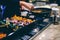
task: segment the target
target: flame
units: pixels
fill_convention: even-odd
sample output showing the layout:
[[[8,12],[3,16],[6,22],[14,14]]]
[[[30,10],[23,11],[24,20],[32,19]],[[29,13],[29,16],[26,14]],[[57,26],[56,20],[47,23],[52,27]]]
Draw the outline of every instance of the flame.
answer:
[[[6,38],[6,34],[2,33],[0,33],[0,39],[4,38],[5,36]]]

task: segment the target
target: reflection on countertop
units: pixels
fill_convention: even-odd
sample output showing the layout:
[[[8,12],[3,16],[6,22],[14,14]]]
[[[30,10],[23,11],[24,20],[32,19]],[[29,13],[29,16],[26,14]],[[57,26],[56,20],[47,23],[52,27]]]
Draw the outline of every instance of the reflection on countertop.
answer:
[[[52,24],[40,34],[35,38],[32,40],[60,40],[60,24],[58,25],[54,25]]]

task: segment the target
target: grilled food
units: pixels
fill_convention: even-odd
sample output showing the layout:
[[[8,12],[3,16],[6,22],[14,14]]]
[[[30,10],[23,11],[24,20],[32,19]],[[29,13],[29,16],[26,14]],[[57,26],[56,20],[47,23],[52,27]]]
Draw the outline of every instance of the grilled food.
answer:
[[[0,33],[0,39],[4,38],[5,36],[6,38],[6,34],[4,33]]]
[[[12,22],[17,23],[19,23],[19,22],[24,24],[22,25],[26,25],[28,23],[29,24],[33,22],[34,22],[34,20],[25,18],[18,16],[14,15],[12,18],[11,16]],[[16,22],[16,21],[17,21],[18,22]]]

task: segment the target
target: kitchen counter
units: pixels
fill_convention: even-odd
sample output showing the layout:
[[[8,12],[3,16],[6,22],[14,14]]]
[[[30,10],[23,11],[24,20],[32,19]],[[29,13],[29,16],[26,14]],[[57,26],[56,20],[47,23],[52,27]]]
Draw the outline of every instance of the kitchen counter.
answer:
[[[59,25],[55,25],[51,24],[48,28],[43,31],[43,32],[33,39],[34,40],[60,40],[60,23]]]

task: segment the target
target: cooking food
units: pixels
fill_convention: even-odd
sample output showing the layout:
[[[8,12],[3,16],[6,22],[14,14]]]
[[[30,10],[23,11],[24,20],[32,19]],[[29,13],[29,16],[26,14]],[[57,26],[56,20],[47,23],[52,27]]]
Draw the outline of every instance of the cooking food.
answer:
[[[47,9],[35,9],[31,11],[34,13],[45,13],[50,11]]]
[[[11,22],[14,23],[18,23],[20,25],[21,24],[26,25],[31,23],[35,21],[34,20],[25,18],[19,16],[13,15],[15,16],[11,17]]]
[[[0,33],[0,39],[4,38],[5,36],[6,38],[6,34],[4,33]]]
[[[32,12],[37,13],[41,13],[43,11],[41,10],[32,10]]]

